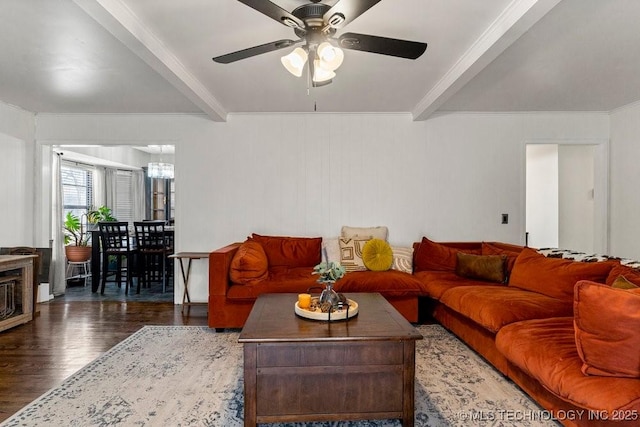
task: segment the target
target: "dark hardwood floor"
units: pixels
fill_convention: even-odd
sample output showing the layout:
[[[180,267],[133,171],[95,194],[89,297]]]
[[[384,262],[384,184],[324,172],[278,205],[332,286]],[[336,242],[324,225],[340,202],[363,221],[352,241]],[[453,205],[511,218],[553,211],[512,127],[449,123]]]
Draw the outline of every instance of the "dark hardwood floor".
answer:
[[[4,420],[97,357],[145,325],[207,325],[207,306],[187,307],[182,315],[181,306],[172,303],[108,301],[100,302],[66,301],[62,298],[38,305],[39,313],[34,321],[0,333],[0,423]]]

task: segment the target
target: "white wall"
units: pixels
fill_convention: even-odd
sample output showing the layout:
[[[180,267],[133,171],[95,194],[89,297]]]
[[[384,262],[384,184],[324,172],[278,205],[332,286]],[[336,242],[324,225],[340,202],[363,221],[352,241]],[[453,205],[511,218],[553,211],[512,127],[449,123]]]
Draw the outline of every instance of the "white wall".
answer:
[[[18,108],[0,102],[0,183],[0,231],[0,246],[27,246],[42,245],[42,241],[36,241],[34,230],[35,175],[34,134],[34,115]]]
[[[611,252],[619,256],[640,259],[640,223],[639,219],[640,205],[640,192],[639,188],[640,180],[640,102],[611,112],[611,138],[610,199],[610,227],[610,244]]]
[[[424,122],[413,122],[408,114],[299,114],[231,115],[226,123],[212,122],[203,116],[167,115],[38,115],[37,140],[76,140],[98,144],[122,142],[133,144],[167,143],[176,145],[176,249],[182,251],[209,251],[234,241],[243,241],[250,232],[269,234],[336,236],[342,225],[364,226],[388,225],[391,244],[408,245],[425,235],[437,240],[495,240],[524,244],[524,141],[532,139],[608,138],[609,120],[607,114],[450,114],[438,116]],[[201,302],[207,299],[206,261],[194,263],[192,296]],[[501,213],[510,214],[509,225],[500,225]],[[176,300],[181,298],[181,289],[178,283]]]
[[[526,230],[529,234],[528,239],[528,246],[539,248],[559,247],[559,201],[558,144],[527,144],[526,149]]]

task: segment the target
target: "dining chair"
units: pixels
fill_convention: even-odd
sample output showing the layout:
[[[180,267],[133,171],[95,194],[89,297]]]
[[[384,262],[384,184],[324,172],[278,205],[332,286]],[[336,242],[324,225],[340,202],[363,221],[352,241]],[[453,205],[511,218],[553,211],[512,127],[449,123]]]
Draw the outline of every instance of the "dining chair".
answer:
[[[142,281],[142,286],[149,286],[152,281],[157,280],[162,280],[162,291],[165,292],[167,284],[167,255],[171,253],[170,243],[165,232],[164,221],[144,221],[140,222],[134,222],[134,226],[136,239],[136,243],[140,262],[138,275],[139,277],[138,290]]]
[[[129,236],[128,223],[124,222],[112,221],[114,222],[100,222],[98,223],[102,248],[101,294],[104,295],[108,275],[112,273],[109,269],[109,258],[114,256],[116,261],[115,280],[120,288],[123,277],[126,279],[125,295],[127,295],[130,287],[133,285],[134,263],[135,248],[132,248]],[[138,284],[138,294],[139,292],[139,282]]]

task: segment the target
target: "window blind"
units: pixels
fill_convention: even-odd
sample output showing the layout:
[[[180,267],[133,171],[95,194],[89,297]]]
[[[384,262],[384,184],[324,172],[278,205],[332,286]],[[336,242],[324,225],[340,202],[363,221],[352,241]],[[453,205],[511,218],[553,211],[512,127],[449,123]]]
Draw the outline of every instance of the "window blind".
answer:
[[[133,183],[132,173],[129,171],[118,170],[116,177],[116,196],[115,217],[120,221],[133,222],[134,220]]]
[[[63,192],[63,205],[64,215],[70,212],[79,217],[87,213],[93,204],[93,168],[71,163],[64,162],[61,166],[61,173]]]

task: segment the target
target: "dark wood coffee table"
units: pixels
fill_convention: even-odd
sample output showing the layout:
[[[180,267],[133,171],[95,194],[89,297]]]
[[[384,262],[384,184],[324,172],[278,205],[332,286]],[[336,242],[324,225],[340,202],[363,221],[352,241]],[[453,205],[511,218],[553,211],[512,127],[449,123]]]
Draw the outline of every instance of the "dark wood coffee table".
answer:
[[[359,314],[347,321],[315,321],[298,317],[293,310],[298,294],[265,294],[258,298],[238,339],[244,346],[244,404],[245,426],[254,426],[258,423],[384,419],[402,419],[403,426],[414,426],[415,341],[422,338],[419,332],[378,293],[353,293],[345,295],[359,304]]]

